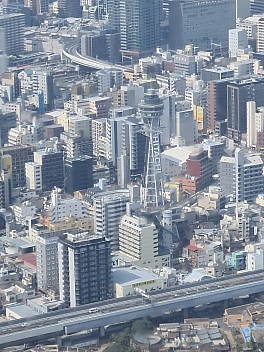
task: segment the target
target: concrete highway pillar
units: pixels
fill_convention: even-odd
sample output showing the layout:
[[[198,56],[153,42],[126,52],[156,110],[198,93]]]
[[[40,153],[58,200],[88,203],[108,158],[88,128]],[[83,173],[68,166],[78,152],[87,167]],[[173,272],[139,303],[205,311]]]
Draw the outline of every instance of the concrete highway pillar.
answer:
[[[103,326],[101,326],[99,330],[100,337],[104,337],[105,335],[105,327]]]
[[[60,336],[58,336],[56,340],[57,343],[60,348],[62,345],[62,340]]]
[[[182,309],[182,315],[183,319],[188,319],[189,318],[189,314],[190,312],[189,308],[184,308],[186,309]]]
[[[228,300],[223,300],[222,304],[222,308],[225,309],[227,309],[229,306],[229,300],[227,299]]]

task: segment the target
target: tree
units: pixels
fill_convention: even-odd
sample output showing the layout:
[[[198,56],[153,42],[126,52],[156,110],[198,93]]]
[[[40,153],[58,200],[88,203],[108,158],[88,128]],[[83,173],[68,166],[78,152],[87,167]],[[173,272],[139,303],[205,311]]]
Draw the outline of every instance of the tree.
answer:
[[[143,333],[149,332],[153,330],[154,326],[153,326],[152,322],[146,319],[142,319],[144,320],[136,320],[132,325],[132,333],[134,334],[138,332]]]

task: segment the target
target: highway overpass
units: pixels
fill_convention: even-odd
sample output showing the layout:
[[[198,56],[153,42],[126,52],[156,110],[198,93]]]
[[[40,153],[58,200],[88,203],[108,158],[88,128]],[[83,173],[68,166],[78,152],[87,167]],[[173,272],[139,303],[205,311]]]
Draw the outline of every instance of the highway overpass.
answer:
[[[106,61],[96,59],[96,58],[85,56],[79,53],[78,50],[78,45],[74,43],[65,47],[62,52],[63,56],[65,57],[71,62],[75,64],[97,70],[104,69],[111,69],[115,68],[128,72],[133,72],[133,68],[129,66],[115,65],[110,63]]]
[[[11,346],[31,341],[37,341],[52,337],[58,337],[92,329],[101,329],[102,332],[105,326],[114,325],[149,316],[153,317],[162,315],[166,313],[216,302],[225,301],[247,295],[256,294],[264,291],[264,270],[249,272],[188,284],[150,293],[148,299],[138,296],[134,296],[118,299],[114,299],[92,304],[66,309],[59,311],[45,314],[30,318],[7,322],[0,324],[0,349],[4,347]],[[91,308],[97,308],[98,311],[90,313]]]

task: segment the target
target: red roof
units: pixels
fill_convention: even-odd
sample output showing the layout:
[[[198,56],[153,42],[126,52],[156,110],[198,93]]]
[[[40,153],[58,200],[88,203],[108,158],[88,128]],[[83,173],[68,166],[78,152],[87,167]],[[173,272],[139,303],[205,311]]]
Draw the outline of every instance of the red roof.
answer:
[[[36,267],[36,254],[34,253],[28,253],[18,256],[18,258],[21,262],[22,260],[24,264],[25,265],[31,268],[35,269]]]

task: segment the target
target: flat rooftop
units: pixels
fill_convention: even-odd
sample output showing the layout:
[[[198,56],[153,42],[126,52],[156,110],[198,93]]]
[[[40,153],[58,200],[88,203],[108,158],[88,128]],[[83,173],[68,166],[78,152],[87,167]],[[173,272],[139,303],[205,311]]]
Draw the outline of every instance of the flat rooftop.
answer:
[[[147,281],[156,280],[160,278],[157,274],[154,273],[144,269],[135,266],[132,266],[128,267],[121,267],[114,269],[113,270],[113,282],[117,284],[125,286],[129,286],[133,284],[139,283],[143,281]]]
[[[6,308],[8,309],[16,315],[20,317],[20,319],[33,317],[39,315],[38,313],[28,306],[24,304],[19,304],[15,305],[7,305]]]
[[[192,145],[193,146],[175,147],[171,148],[161,153],[161,157],[166,158],[173,159],[174,161],[179,163],[184,162],[186,161],[193,150],[194,146]]]

